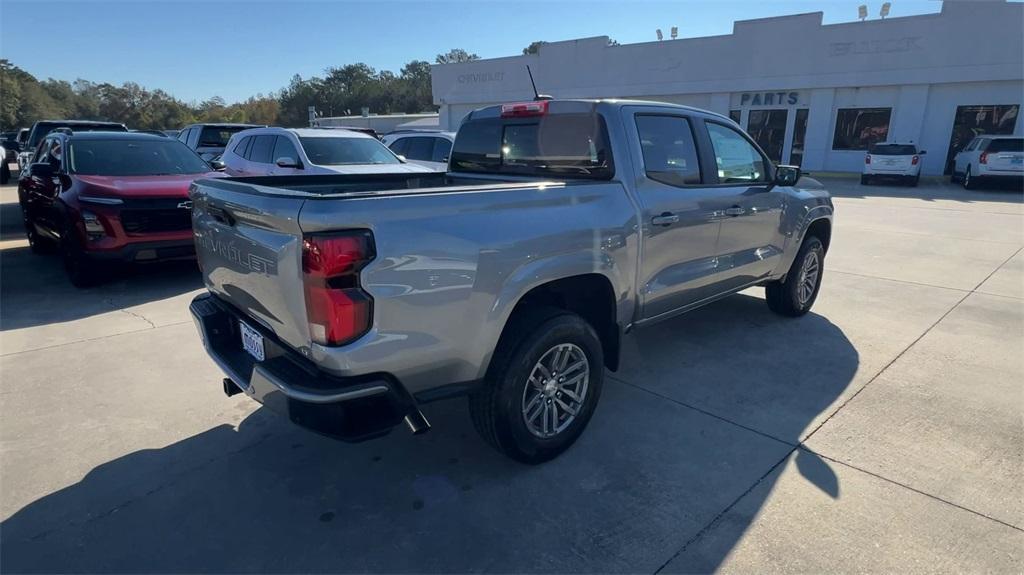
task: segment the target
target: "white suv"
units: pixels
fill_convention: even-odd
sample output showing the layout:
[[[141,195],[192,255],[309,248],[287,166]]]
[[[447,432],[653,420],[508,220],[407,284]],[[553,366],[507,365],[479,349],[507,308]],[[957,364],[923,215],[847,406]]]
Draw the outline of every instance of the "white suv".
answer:
[[[447,171],[448,165],[448,159],[455,137],[455,132],[408,131],[410,132],[394,132],[386,135],[381,139],[391,150],[412,162],[422,165],[437,171]]]
[[[884,177],[897,178],[914,186],[918,184],[921,165],[921,157],[927,151],[917,149],[916,145],[912,143],[882,143],[870,145],[866,156],[861,179],[861,185],[870,184],[873,180]]]
[[[338,129],[317,129],[257,128],[236,133],[231,138],[221,158],[229,175],[238,176],[348,174],[429,173],[433,170],[405,162],[375,138],[358,132]]]
[[[981,180],[1011,179],[1024,180],[1024,137],[1008,135],[978,135],[964,149],[955,155],[951,175],[951,182],[961,182],[965,189],[974,189]]]

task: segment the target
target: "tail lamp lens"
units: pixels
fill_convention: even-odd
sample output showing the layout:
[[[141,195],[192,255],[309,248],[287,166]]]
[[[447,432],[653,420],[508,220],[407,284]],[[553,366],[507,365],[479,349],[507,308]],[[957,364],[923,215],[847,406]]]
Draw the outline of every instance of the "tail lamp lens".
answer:
[[[367,230],[343,234],[308,236],[304,238],[302,258],[307,314],[311,336],[314,342],[322,345],[337,346],[350,342],[368,331],[372,316],[372,298],[359,286],[359,271],[375,257],[372,236]]]
[[[869,154],[865,156],[865,164],[871,164],[871,158],[870,154]]]
[[[979,163],[982,164],[987,164],[988,152],[983,152],[980,154]]]
[[[913,165],[917,165],[919,162],[919,156],[915,155],[912,158],[911,164]]]

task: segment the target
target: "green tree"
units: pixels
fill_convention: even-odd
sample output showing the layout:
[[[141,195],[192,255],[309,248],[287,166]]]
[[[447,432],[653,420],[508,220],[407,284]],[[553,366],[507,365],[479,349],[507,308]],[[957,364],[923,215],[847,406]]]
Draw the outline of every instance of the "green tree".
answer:
[[[466,62],[481,59],[476,53],[469,53],[465,50],[460,48],[455,48],[444,54],[438,54],[435,59],[435,64],[446,64]]]
[[[537,54],[541,46],[549,43],[545,41],[534,41],[522,50],[523,55]]]

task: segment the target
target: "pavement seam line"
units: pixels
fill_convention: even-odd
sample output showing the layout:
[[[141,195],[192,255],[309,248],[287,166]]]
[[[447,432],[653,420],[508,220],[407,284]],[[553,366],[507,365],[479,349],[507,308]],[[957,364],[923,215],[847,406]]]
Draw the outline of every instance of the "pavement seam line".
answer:
[[[823,421],[818,425],[752,485],[713,518],[692,537],[653,573],[657,575],[691,545],[703,537],[714,525],[740,501],[755,488],[782,463],[796,451],[802,449],[820,456],[825,457],[805,447],[805,443],[823,426],[923,338],[992,276],[1024,249],[1022,246],[993,270],[970,291],[966,293],[948,310],[944,313],[919,336],[909,344],[894,358],[884,366],[848,399],[839,406]],[[860,469],[852,465],[826,457],[830,460],[925,496],[1017,530],[1021,529],[995,518],[956,504],[877,474]],[[771,436],[692,406],[619,379],[613,376],[608,376],[612,380],[629,385],[670,401],[763,436],[781,441]]]
[[[654,571],[654,575],[658,575],[673,561],[677,558],[693,543],[700,540],[712,527],[744,498],[757,487],[795,452],[800,448],[793,446],[781,459],[769,468],[769,470],[756,480],[749,488],[745,490],[695,534],[689,539],[670,557],[665,561]]]
[[[606,375],[609,379],[678,405],[682,407],[696,411],[702,414],[764,437],[791,447],[796,447],[800,443],[795,443],[778,438],[766,433],[739,423],[714,413],[689,404],[684,402],[611,375]]]
[[[142,320],[149,324],[151,329],[155,329],[157,326],[152,321],[140,314],[123,307],[116,306],[112,298],[105,298],[104,302],[114,310]]]
[[[959,236],[952,236],[928,233],[894,230],[890,228],[875,227],[869,226],[856,226],[857,230],[905,235],[928,238],[938,238],[944,240],[962,241],[988,243],[1011,245],[1019,245],[1017,240],[999,240],[983,239]]]
[[[935,495],[916,488],[847,462],[836,459],[801,444],[799,448],[836,464],[855,470],[913,492],[986,519],[996,522],[1018,531],[1024,532],[1024,528],[1022,528],[1002,520],[977,511]]]
[[[871,279],[874,279],[912,285],[965,293],[970,293],[970,290],[945,286],[942,286],[909,280],[896,279],[882,276],[878,276],[854,272],[833,269],[829,268],[829,273],[835,273]]]
[[[98,341],[110,338],[163,328],[176,326],[188,323],[190,323],[188,319],[183,321],[166,324],[158,326],[143,328],[102,336],[71,341],[35,348],[0,354],[0,357],[5,357],[14,356],[20,354],[52,349],[64,346],[88,342]]]
[[[887,363],[861,387],[809,433],[802,439],[801,444],[805,443],[819,430],[877,379],[902,357],[956,309],[990,278],[1024,249],[1023,247],[1017,250],[996,267],[971,290],[963,295],[954,305],[929,326],[916,338]]]

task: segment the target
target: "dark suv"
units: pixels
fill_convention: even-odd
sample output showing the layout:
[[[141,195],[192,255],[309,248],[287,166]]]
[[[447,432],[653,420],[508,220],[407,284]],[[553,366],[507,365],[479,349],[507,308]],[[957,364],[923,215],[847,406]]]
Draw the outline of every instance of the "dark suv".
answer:
[[[47,134],[59,128],[66,128],[76,132],[95,131],[128,132],[127,128],[123,123],[96,121],[68,120],[42,120],[34,123],[29,132],[28,139],[21,147],[18,158],[19,167],[27,166],[39,144]]]
[[[243,130],[266,126],[261,125],[230,123],[207,123],[184,126],[178,135],[177,139],[199,154],[205,161],[213,160],[222,154],[232,135]]]
[[[180,142],[166,137],[139,133],[90,132],[77,133],[64,130],[48,134],[37,148],[19,182],[18,193],[28,240],[33,252],[47,252],[59,247],[70,281],[78,287],[91,285],[101,278],[105,262],[141,262],[194,257],[194,245],[191,228],[191,203],[188,198],[188,188],[195,177],[220,177],[206,162]]]

